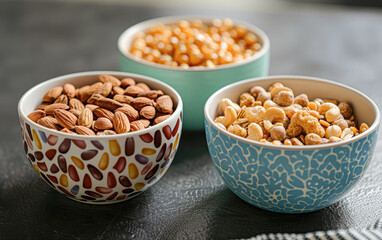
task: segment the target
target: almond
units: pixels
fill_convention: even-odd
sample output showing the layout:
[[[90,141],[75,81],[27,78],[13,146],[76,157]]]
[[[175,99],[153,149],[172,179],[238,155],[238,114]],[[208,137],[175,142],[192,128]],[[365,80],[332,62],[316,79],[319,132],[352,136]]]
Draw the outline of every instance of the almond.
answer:
[[[54,118],[50,116],[45,116],[47,117],[40,118],[37,122],[38,124],[51,129],[59,130],[62,128],[59,125],[58,121]]]
[[[77,97],[80,101],[84,103],[91,97],[93,93],[90,86],[85,86],[83,87],[78,90],[78,97]]]
[[[145,128],[149,127],[151,123],[150,120],[144,119],[135,120],[138,122],[138,121],[142,123]]]
[[[98,100],[99,99],[104,97],[104,96],[98,93],[94,93],[89,99],[88,97],[87,103],[96,105],[96,104]]]
[[[77,121],[77,117],[73,114],[68,111],[60,109],[56,109],[55,111],[54,109],[54,116],[60,125],[68,129],[74,129],[76,125]]]
[[[130,96],[125,95],[121,95],[119,94],[117,95],[116,95],[112,98],[115,100],[121,103],[131,104],[134,100],[134,98]]]
[[[79,100],[75,98],[73,98],[69,100],[69,105],[70,109],[75,109],[79,111],[81,111],[85,108],[83,103]]]
[[[121,80],[121,87],[124,88],[128,87],[129,86],[134,86],[136,83],[134,79],[130,78],[125,78]]]
[[[92,104],[87,104],[84,106],[92,111],[97,108],[100,108],[96,105]]]
[[[173,102],[170,96],[166,95],[163,95],[156,99],[156,107],[159,112],[165,113],[172,114],[173,110]]]
[[[76,109],[70,109],[69,112],[70,112],[76,116],[78,118],[81,113],[82,112]]]
[[[124,106],[116,109],[115,112],[121,112],[123,113],[128,117],[129,121],[134,121],[138,119],[139,119],[139,112],[131,106],[130,105],[126,105]]]
[[[153,124],[154,122],[154,126],[155,124],[159,124],[159,123],[164,121],[170,117],[172,115],[165,115],[158,117],[154,119]]]
[[[74,87],[75,86],[69,83],[66,83],[63,88],[63,93],[67,95],[70,98],[74,98],[75,96],[76,88]]]
[[[78,119],[78,125],[83,126],[89,128],[92,126],[93,120],[93,113],[90,109],[86,108],[85,107],[79,116]]]
[[[112,129],[113,127],[113,123],[108,119],[104,117],[101,117],[97,119],[94,124],[94,128],[98,130],[105,130]]]
[[[110,120],[111,121],[113,120],[114,114],[110,111],[104,108],[101,108],[99,107],[95,109],[94,108],[93,112],[98,118],[103,117],[104,117]]]
[[[156,109],[152,106],[147,106],[143,107],[140,111],[140,115],[145,118],[148,119],[153,119],[155,117],[156,113]]]
[[[100,135],[113,135],[117,134],[115,131],[111,130],[104,130],[106,131],[101,131],[97,132],[96,136],[97,134],[97,136]]]
[[[90,129],[86,127],[82,126],[76,126],[75,129],[76,132],[81,135],[95,135],[94,131],[93,131]]]
[[[36,109],[37,110],[45,110],[45,108],[51,104],[48,103],[43,103],[39,105]]]
[[[122,107],[123,105],[117,101],[112,99],[103,97],[104,98],[100,98],[96,101],[96,105],[99,105],[97,106],[105,108],[112,111],[113,111],[118,108]]]
[[[93,94],[100,90],[102,88],[103,84],[102,82],[97,82],[95,83],[91,85],[90,84],[89,93],[90,91],[92,95]]]
[[[151,99],[144,97],[137,97],[137,99],[136,97],[132,103],[132,105],[135,109],[140,110],[144,107],[147,106],[151,106],[153,105],[153,101]]]
[[[121,81],[117,78],[111,75],[99,75],[98,79],[100,79],[98,80],[104,83],[109,82],[111,82],[113,87],[118,86],[122,85],[121,84]]]
[[[113,87],[111,82],[107,82],[103,84],[101,82],[101,87],[99,89],[94,92],[102,95],[102,96],[107,97],[111,92]]]
[[[45,111],[46,115],[52,115],[55,110],[59,109],[68,110],[69,108],[69,106],[65,104],[59,103],[56,103],[52,104],[46,107],[44,111]]]
[[[113,122],[114,128],[117,133],[125,133],[130,131],[130,123],[126,115],[123,113],[119,111],[114,114]]]
[[[55,87],[51,89],[44,95],[43,100],[43,102],[46,102],[51,103],[61,95],[63,91],[63,87]]]
[[[136,86],[141,88],[145,91],[150,91],[151,89],[147,84],[143,83],[139,83],[134,86]]]
[[[44,111],[42,110],[35,110],[34,112],[30,113],[27,117],[34,122],[38,123],[36,122],[41,118],[45,117],[46,115]]]
[[[61,94],[54,102],[55,103],[62,103],[67,105],[68,103],[68,98],[65,94]]]
[[[117,87],[113,87],[112,92],[113,90],[114,95],[123,95],[125,91],[123,88],[116,86]]]
[[[66,128],[64,128],[59,131],[62,132],[72,134],[76,134],[76,133]]]
[[[130,86],[125,89],[125,94],[130,96],[135,97],[139,95],[141,93],[145,92],[145,90],[140,87],[136,86]]]
[[[145,127],[141,121],[134,121],[130,123],[130,125],[131,131],[136,131],[145,129]]]
[[[152,99],[156,99],[158,96],[158,91],[154,90],[149,90],[151,91],[146,91],[139,94],[138,93],[138,97],[146,97]]]

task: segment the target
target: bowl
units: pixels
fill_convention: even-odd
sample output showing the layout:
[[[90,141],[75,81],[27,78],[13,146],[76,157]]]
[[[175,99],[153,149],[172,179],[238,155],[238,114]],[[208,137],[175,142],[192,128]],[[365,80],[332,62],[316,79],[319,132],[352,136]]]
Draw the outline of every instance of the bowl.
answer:
[[[180,138],[182,126],[182,101],[178,93],[168,85],[149,77],[128,73],[99,71],[70,74],[62,76],[43,82],[32,88],[23,95],[18,104],[18,110],[22,133],[24,149],[29,161],[40,177],[47,183],[56,190],[75,200],[92,204],[106,204],[120,202],[131,198],[146,190],[159,180],[167,170],[175,156]],[[172,97],[176,110],[167,120],[143,130],[121,134],[100,136],[90,136],[69,134],[46,128],[30,120],[27,116],[32,111],[40,104],[45,93],[53,87],[62,86],[66,83],[71,83],[78,88],[84,85],[94,83],[100,74],[109,74],[120,78],[129,77],[133,78],[139,82],[145,83],[155,89],[159,89]]]
[[[301,213],[315,211],[335,203],[345,196],[356,184],[361,179],[370,163],[376,146],[380,116],[379,109],[371,99],[357,90],[341,84],[318,78],[299,76],[270,76],[272,77],[256,78],[238,82],[227,86],[214,93],[205,104],[205,129],[209,152],[216,170],[230,189],[238,196],[247,202],[259,208],[282,213]],[[221,98],[239,99],[240,94],[249,90],[251,86],[258,85],[266,88],[275,82],[280,82],[292,89],[296,94],[306,93],[310,99],[321,98],[336,99],[340,101],[347,101],[351,103],[354,111],[360,122],[365,122],[370,128],[365,132],[348,140],[335,143],[305,146],[279,146],[266,144],[239,137],[219,128],[214,122]]]
[[[118,41],[118,45],[120,53],[120,67],[121,71],[131,72],[150,76],[160,80],[168,84],[176,89],[182,97],[184,104],[184,128],[190,130],[201,130],[204,128],[203,119],[203,108],[204,104],[210,95],[216,90],[236,81],[248,78],[264,76],[268,75],[269,63],[270,42],[266,34],[259,28],[244,22],[233,20],[234,24],[241,24],[258,36],[263,46],[261,50],[250,58],[240,62],[223,65],[218,66],[214,68],[192,68],[186,69],[179,67],[170,67],[163,65],[136,58],[128,52],[133,39],[136,34],[160,23],[165,24],[170,24],[178,22],[180,20],[192,20],[198,18],[205,22],[210,22],[215,18],[209,17],[201,17],[178,16],[174,17],[166,17],[158,18],[142,22],[129,28],[121,34]]]

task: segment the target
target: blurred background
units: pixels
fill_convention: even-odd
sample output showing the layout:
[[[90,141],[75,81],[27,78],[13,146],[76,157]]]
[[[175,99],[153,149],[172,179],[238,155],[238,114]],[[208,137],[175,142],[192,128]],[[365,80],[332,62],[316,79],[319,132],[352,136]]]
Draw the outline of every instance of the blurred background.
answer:
[[[17,114],[17,104],[22,94],[38,83],[60,75],[82,71],[99,70],[119,70],[117,39],[125,29],[142,21],[157,17],[175,15],[192,15],[228,17],[249,22],[263,29],[269,36],[271,43],[270,74],[295,74],[326,78],[354,87],[372,98],[381,109],[382,43],[382,0],[376,0],[210,0],[0,0],[0,106],[1,112],[0,137],[0,240],[4,232],[22,239],[41,238],[41,232],[47,233],[46,238],[106,238],[114,239],[128,235],[134,237],[137,232],[150,239],[177,232],[192,237],[192,229],[199,229],[197,238],[240,238],[266,232],[302,232],[333,229],[366,227],[382,216],[381,197],[381,150],[376,155],[375,160],[360,184],[342,201],[330,208],[299,218],[295,215],[278,215],[251,208],[232,196],[214,170],[207,151],[203,132],[193,133],[185,132],[180,146],[192,146],[178,151],[177,158],[159,185],[124,205],[114,205],[101,209],[76,205],[69,200],[60,197],[37,177],[23,153]],[[232,226],[231,215],[249,216]],[[182,180],[191,182],[195,187],[187,190],[182,184]],[[150,215],[162,206],[166,206],[157,217]],[[219,214],[220,209],[228,209],[232,215]],[[192,215],[195,211],[206,217],[200,219]],[[138,218],[139,213],[147,209],[143,219]],[[200,147],[193,147],[196,141],[203,143]],[[175,220],[169,225],[163,219]],[[177,216],[184,216],[183,221],[178,221]],[[169,202],[168,193],[172,198]]]

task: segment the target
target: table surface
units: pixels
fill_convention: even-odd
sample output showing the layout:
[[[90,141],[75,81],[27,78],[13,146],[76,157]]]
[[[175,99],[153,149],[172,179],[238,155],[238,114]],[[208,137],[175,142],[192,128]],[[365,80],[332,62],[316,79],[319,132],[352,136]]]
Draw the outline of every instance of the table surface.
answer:
[[[375,156],[369,169],[357,187],[342,200],[334,205],[313,213],[291,215],[268,212],[252,206],[241,200],[226,187],[212,165],[207,149],[204,132],[183,131],[178,153],[165,176],[155,185],[134,199],[118,204],[102,206],[87,205],[73,201],[58,193],[43,182],[30,166],[24,154],[16,109],[19,98],[30,88],[41,81],[68,73],[91,70],[118,70],[117,38],[124,29],[143,20],[161,16],[187,14],[226,16],[243,20],[256,24],[267,32],[271,40],[271,65],[270,74],[294,74],[316,76],[334,80],[355,87],[369,96],[381,107],[382,103],[382,10],[370,8],[353,8],[334,6],[308,5],[282,9],[259,11],[252,5],[245,11],[207,10],[158,7],[136,7],[114,4],[109,5],[93,3],[12,2],[0,2],[0,137],[0,239],[80,238],[85,239],[101,238],[106,239],[129,238],[148,239],[218,239],[245,238],[265,233],[280,232],[303,232],[347,228],[365,227],[382,217],[382,151],[380,138]]]

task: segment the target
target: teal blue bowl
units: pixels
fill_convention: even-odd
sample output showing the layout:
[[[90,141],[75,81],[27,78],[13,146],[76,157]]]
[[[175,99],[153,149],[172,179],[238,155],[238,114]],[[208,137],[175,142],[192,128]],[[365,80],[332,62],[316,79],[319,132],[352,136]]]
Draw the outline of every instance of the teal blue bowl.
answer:
[[[260,51],[250,58],[240,62],[218,66],[214,68],[195,68],[186,69],[179,67],[171,67],[154,63],[141,59],[135,57],[129,53],[129,50],[133,39],[136,34],[160,23],[167,24],[177,23],[180,20],[190,20],[198,18],[208,22],[214,18],[192,17],[176,16],[178,17],[167,17],[154,19],[142,22],[129,28],[120,35],[118,42],[120,61],[120,67],[121,71],[140,74],[152,77],[160,80],[170,85],[181,95],[184,105],[184,129],[193,130],[201,130],[204,128],[203,119],[203,110],[204,104],[210,95],[215,91],[231,83],[244,79],[255,77],[267,76],[269,68],[270,43],[266,34],[260,29],[250,24],[243,22],[234,20],[234,25],[239,24],[245,26],[259,37],[262,47]]]
[[[315,211],[330,205],[342,199],[360,180],[370,164],[377,143],[380,115],[378,107],[370,98],[356,90],[338,83],[316,78],[291,76],[274,76],[247,80],[232,84],[214,93],[205,104],[205,128],[208,147],[211,158],[217,171],[227,185],[234,193],[245,201],[257,207],[276,212],[285,213],[301,213]],[[364,122],[371,127],[365,132],[345,141],[327,144],[304,146],[279,146],[266,144],[239,137],[220,128],[213,122],[218,112],[220,100],[223,98],[238,99],[241,93],[248,91],[254,84],[268,88],[273,82],[280,82],[294,90],[296,94],[306,93],[311,99],[318,97],[350,102],[360,123]]]

